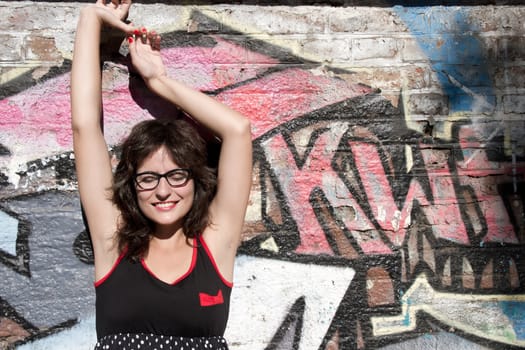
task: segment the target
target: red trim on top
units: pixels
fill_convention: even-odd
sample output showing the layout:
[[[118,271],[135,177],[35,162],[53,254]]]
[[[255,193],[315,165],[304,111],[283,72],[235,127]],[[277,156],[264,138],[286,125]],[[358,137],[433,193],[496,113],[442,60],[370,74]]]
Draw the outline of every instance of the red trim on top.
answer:
[[[101,278],[97,281],[94,282],[94,284],[95,288],[96,288],[102,284],[103,282],[107,280],[114,271],[119,264],[122,260],[127,252],[127,248],[124,248],[122,252],[119,256],[115,263],[113,265],[111,269]]]
[[[197,256],[197,247],[195,243],[195,239],[193,239],[193,243],[192,260],[190,264],[190,266],[186,273],[185,273],[174,281],[175,282],[169,283],[168,283],[159,278],[147,265],[144,259],[141,259],[141,263],[143,267],[151,276],[160,281],[167,284],[174,285],[175,285],[184,279],[193,271],[196,264]]]
[[[203,236],[199,234],[198,238],[211,261],[218,275],[222,281],[225,285],[231,288],[233,287],[233,282],[228,281],[222,274],[219,269],[214,258],[205,241]]]

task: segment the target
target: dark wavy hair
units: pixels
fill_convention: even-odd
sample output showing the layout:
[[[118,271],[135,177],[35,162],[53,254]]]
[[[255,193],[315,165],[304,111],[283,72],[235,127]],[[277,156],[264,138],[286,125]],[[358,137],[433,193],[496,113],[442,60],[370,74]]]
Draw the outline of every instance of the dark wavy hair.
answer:
[[[122,144],[120,160],[115,170],[113,184],[113,202],[121,212],[121,218],[117,232],[117,241],[119,250],[127,249],[127,254],[132,258],[136,259],[142,257],[148,247],[150,239],[155,227],[154,223],[143,214],[138,205],[134,177],[140,164],[151,154],[163,146],[168,150],[172,159],[179,167],[191,169],[195,187],[194,200],[191,208],[183,220],[183,231],[187,239],[195,237],[210,223],[208,209],[216,189],[216,174],[214,169],[208,166],[206,143],[199,134],[194,126],[184,119],[178,119],[169,121],[153,119],[141,122],[134,126],[129,135]]]

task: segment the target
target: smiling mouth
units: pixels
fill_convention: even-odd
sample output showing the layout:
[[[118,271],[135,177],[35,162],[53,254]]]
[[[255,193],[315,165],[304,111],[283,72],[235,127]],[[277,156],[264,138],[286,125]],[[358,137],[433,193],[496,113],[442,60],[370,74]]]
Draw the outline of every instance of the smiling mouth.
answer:
[[[169,201],[171,202],[164,202],[154,203],[153,205],[154,207],[162,210],[174,208],[175,207],[177,203],[175,202]]]

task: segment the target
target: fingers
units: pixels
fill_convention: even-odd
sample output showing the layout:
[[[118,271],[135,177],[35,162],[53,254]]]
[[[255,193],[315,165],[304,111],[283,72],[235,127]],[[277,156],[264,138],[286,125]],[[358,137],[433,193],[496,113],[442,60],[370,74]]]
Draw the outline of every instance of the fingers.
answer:
[[[146,28],[142,27],[141,29],[134,29],[133,34],[128,37],[128,42],[130,45],[139,42],[144,45],[148,45],[154,50],[160,51],[160,43],[161,39],[160,35],[153,31],[148,32]]]
[[[136,41],[140,41],[144,44],[148,43],[147,42],[148,37],[147,30],[145,27],[139,28],[141,29],[136,28],[133,30],[133,34],[129,37],[133,40],[130,40],[130,42]]]
[[[122,10],[126,13],[128,13],[131,6],[132,1],[130,0],[126,0],[128,1],[122,0],[124,1],[118,1],[116,2],[120,2],[120,6]]]
[[[118,29],[129,35],[133,33],[134,26],[128,22],[125,21],[128,15],[131,4],[131,0],[126,1],[122,0],[112,0],[109,2],[106,0],[97,0],[93,7],[91,7],[96,13],[99,18],[106,24],[110,26]]]
[[[149,37],[150,44],[153,50],[161,51],[160,50],[160,46],[161,36],[159,35],[154,31],[150,32],[150,39]]]
[[[125,6],[129,7],[130,6],[132,1],[130,0],[111,0],[111,4],[112,4],[114,8],[116,8],[120,6]],[[97,3],[106,3],[106,1],[98,0],[97,1]]]
[[[143,44],[147,44],[148,42],[148,32],[146,28],[144,27],[142,27],[140,31],[140,38]]]

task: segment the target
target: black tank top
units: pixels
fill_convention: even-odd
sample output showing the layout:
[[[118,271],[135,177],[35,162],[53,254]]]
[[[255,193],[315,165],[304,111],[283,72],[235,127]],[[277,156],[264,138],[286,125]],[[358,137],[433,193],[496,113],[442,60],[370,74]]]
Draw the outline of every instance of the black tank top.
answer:
[[[191,265],[187,273],[172,284],[168,284],[155,277],[147,268],[143,261],[134,262],[123,253],[119,258],[110,272],[95,284],[96,290],[96,327],[98,339],[108,335],[123,333],[142,333],[186,337],[200,337],[223,336],[228,317],[232,284],[222,277],[212,256],[202,237],[193,240],[193,253]]]

